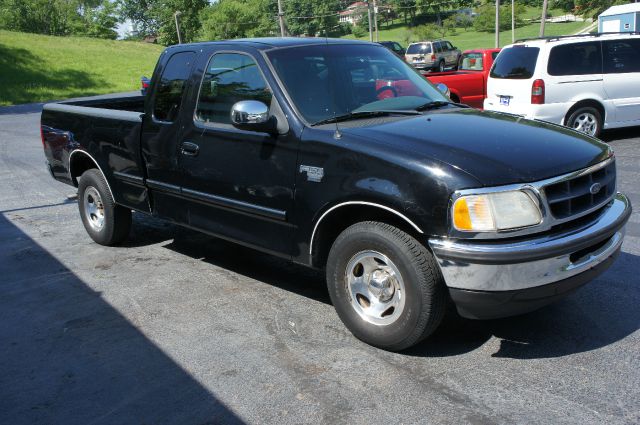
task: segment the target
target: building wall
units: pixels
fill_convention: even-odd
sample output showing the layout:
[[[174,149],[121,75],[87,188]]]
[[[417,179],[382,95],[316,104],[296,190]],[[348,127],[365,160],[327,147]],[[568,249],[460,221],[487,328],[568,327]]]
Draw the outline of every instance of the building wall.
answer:
[[[638,30],[636,27],[636,22],[640,21],[639,13],[634,13],[633,12],[629,13],[609,16],[603,16],[599,17],[598,29],[599,33],[604,31],[605,22],[619,21],[617,32],[629,32]],[[625,28],[625,24],[628,24],[628,28]]]

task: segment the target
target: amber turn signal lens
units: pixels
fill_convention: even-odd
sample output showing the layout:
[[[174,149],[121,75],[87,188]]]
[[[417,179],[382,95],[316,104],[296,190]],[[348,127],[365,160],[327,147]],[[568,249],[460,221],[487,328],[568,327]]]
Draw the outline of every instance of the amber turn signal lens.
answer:
[[[454,224],[457,229],[462,230],[471,230],[473,228],[469,211],[468,205],[465,198],[459,198],[454,205]]]

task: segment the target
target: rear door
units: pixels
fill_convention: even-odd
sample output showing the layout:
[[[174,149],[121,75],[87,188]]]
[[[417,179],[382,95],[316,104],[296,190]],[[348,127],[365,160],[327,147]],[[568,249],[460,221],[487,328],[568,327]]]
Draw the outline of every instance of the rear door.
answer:
[[[453,47],[450,42],[446,41],[448,42],[443,42],[443,45],[446,50],[447,54],[447,63],[452,66],[458,65],[457,64],[457,58],[458,60],[457,52]]]
[[[628,39],[603,41],[604,83],[604,89],[614,108],[614,120],[607,119],[608,123],[615,121],[621,123],[633,121],[640,121],[640,38],[630,38]]]
[[[231,107],[237,102],[244,100],[257,100],[269,106],[271,112],[281,110],[262,71],[265,66],[262,57],[251,52],[222,50],[218,47],[203,56],[198,66],[197,82],[191,95],[191,109],[184,113],[183,130],[180,135],[181,151],[179,162],[182,174],[182,196],[188,208],[188,223],[190,227],[276,254],[289,255],[291,250],[293,194],[298,144],[291,134],[281,136],[237,129],[230,122]],[[287,123],[282,113],[278,120]]]
[[[603,88],[601,41],[588,41],[559,45],[551,48],[547,67],[547,76],[545,80],[545,103],[565,103],[573,99],[576,101],[586,99],[601,99],[606,98]]]
[[[487,98],[486,103],[487,109],[519,114],[526,113],[531,103],[531,88],[540,50],[537,46],[516,45],[502,50],[491,70],[487,85]]]
[[[180,222],[184,222],[186,217],[186,209],[182,207],[180,199],[180,189],[181,175],[178,162],[178,136],[180,124],[180,112],[183,108],[186,89],[196,57],[196,53],[191,51],[185,51],[173,53],[169,52],[164,53],[170,57],[165,61],[160,60],[160,65],[154,74],[152,81],[152,98],[146,108],[147,112],[143,121],[143,127],[141,140],[142,152],[146,168],[146,183],[152,195],[153,205],[153,213]]]

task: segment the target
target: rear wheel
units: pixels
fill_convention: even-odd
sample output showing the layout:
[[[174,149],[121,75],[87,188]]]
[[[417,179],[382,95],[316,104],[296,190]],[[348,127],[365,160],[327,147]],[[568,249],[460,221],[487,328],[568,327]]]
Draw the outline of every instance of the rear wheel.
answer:
[[[444,72],[445,70],[445,62],[446,61],[442,60],[438,63],[436,70],[437,69],[438,72]]]
[[[567,126],[576,130],[594,137],[598,137],[602,128],[602,116],[599,110],[590,106],[585,107],[580,107],[570,113],[566,121],[566,126]]]
[[[407,348],[419,342],[431,334],[441,322],[446,306],[446,289],[434,258],[426,248],[410,235],[392,226],[377,222],[362,222],[351,226],[341,233],[332,246],[327,263],[327,283],[333,304],[339,316],[348,329],[358,338],[369,344],[385,349],[395,351]]]
[[[102,245],[115,245],[126,239],[129,233],[131,222],[131,210],[115,204],[103,175],[96,169],[91,169],[84,172],[80,178],[78,189],[78,201],[80,214],[86,231],[94,241]]]

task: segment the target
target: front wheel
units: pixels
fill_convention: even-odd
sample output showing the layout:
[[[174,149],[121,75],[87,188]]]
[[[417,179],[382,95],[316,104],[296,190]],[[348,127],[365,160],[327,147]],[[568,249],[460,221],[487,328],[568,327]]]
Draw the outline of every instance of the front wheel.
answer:
[[[580,107],[571,113],[566,121],[566,126],[570,127],[577,131],[587,134],[594,137],[598,137],[602,128],[602,115],[595,107]]]
[[[419,241],[397,228],[380,222],[363,222],[352,225],[340,234],[331,248],[327,263],[327,284],[334,307],[346,327],[358,338],[367,343],[387,350],[398,351],[414,345],[429,336],[439,325],[443,317],[447,300],[444,282],[432,254]]]
[[[131,224],[131,210],[115,204],[103,175],[96,169],[89,169],[82,174],[78,186],[78,197],[79,209],[83,224],[88,234],[96,243],[109,246],[120,243],[128,236]]]

